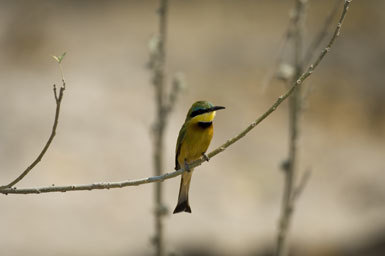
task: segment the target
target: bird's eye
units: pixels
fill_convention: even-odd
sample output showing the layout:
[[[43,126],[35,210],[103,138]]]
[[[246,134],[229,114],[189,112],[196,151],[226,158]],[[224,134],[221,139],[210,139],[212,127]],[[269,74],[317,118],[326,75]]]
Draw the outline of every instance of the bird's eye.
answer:
[[[198,115],[205,113],[205,110],[203,109],[197,109],[193,111],[190,115],[191,119],[192,118]]]

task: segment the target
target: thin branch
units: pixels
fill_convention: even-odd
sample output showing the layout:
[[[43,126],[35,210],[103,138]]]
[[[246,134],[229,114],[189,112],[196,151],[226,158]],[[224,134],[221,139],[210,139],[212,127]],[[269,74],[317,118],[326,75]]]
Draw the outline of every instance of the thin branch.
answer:
[[[310,76],[329,51],[340,33],[342,24],[352,0],[345,0],[344,8],[334,33],[327,45],[325,49],[321,51],[321,53],[313,64],[311,64],[286,93],[277,98],[277,99],[271,107],[254,121],[240,133],[234,137],[228,140],[222,145],[206,155],[211,158],[224,151],[230,146],[242,138],[277,109],[283,101],[289,97],[297,87],[301,86],[306,79]],[[156,182],[161,182],[180,175],[186,170],[182,167],[181,169],[161,175],[135,180],[127,180],[119,182],[105,182],[81,185],[55,186],[32,188],[9,188],[0,190],[0,194],[35,194],[53,192],[81,191],[84,190],[107,189],[127,187]],[[207,161],[202,157],[189,165],[190,168],[194,168]]]
[[[317,35],[314,38],[312,42],[306,51],[303,61],[303,65],[307,65],[312,59],[314,55],[314,54],[328,34],[328,30],[331,25],[333,21],[333,19],[336,15],[339,9],[339,7],[341,0],[335,0],[334,5],[331,11],[327,17],[326,18],[321,29]],[[302,94],[302,99],[307,99],[310,94],[312,87],[312,85],[308,85],[304,91],[303,96]],[[301,107],[304,108],[304,106]]]
[[[53,186],[30,188],[9,188],[1,190],[0,189],[0,193],[5,194],[36,194],[54,192],[82,191],[108,189],[121,188],[129,186],[136,186],[149,183],[160,182],[172,178],[176,177],[182,173],[183,173],[184,169],[180,169],[180,170],[173,172],[162,174],[164,175],[150,177],[141,179],[129,180],[118,182],[102,182],[90,184],[75,185],[57,186],[51,185]]]
[[[341,1],[342,0],[335,0],[334,6],[329,14],[326,18],[323,24],[323,26],[319,32],[314,38],[312,42],[306,51],[306,52],[303,59],[303,64],[305,65],[310,62],[313,57],[316,50],[320,46],[324,39],[328,34],[328,30],[332,23],[333,19],[335,16],[339,8],[338,8]]]
[[[56,129],[57,129],[60,112],[61,103],[63,98],[65,87],[65,81],[63,76],[63,72],[61,67],[60,60],[59,65],[62,77],[62,86],[60,87],[59,94],[57,93],[57,89],[55,84],[53,85],[54,99],[55,97],[56,107],[54,121],[50,136],[49,136],[48,140],[40,153],[34,161],[15,179],[13,181],[6,185],[0,186],[0,190],[3,189],[10,188],[16,184],[24,178],[42,159],[46,152],[50,146],[56,134]]]
[[[308,170],[302,175],[302,177],[300,181],[298,186],[294,189],[289,198],[286,199],[290,201],[285,206],[284,211],[285,211],[280,221],[280,228],[278,232],[278,236],[277,245],[276,255],[287,255],[283,253],[287,253],[287,248],[285,248],[285,242],[287,241],[287,237],[288,227],[290,221],[290,217],[294,210],[294,206],[299,197],[303,191],[307,183],[310,178],[311,172],[312,171]]]

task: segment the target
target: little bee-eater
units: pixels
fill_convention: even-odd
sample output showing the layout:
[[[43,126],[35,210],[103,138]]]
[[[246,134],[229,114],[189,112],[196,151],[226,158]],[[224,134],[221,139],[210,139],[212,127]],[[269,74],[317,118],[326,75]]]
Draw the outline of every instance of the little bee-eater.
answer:
[[[213,125],[212,123],[217,110],[224,109],[222,106],[213,106],[210,102],[204,101],[198,101],[193,104],[189,110],[184,123],[179,133],[176,146],[175,169],[177,170],[183,167],[188,170],[182,174],[181,179],[178,202],[173,214],[184,211],[191,213],[188,197],[190,183],[193,169],[189,168],[188,164],[195,160],[199,159],[202,156],[208,160],[207,156],[205,154],[211,141],[213,134]]]

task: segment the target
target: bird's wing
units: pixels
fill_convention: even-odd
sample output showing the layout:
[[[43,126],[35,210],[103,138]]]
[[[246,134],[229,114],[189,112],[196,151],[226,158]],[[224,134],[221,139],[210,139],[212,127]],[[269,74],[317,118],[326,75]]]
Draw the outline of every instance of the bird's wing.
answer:
[[[178,158],[180,153],[181,147],[186,133],[185,124],[184,124],[181,129],[178,136],[176,148],[175,165],[175,170],[177,170],[181,168],[181,167],[178,162]]]

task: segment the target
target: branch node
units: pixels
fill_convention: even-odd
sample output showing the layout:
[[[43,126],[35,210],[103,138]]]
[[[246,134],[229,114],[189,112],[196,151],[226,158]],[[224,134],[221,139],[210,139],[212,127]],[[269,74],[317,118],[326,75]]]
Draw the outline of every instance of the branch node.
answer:
[[[175,106],[175,104],[177,100],[177,98],[180,92],[185,89],[186,85],[184,77],[184,74],[181,72],[179,72],[174,75],[172,83],[172,89],[169,94],[168,102],[167,103],[166,110],[167,114],[171,112]]]
[[[56,103],[57,102],[58,102],[59,99],[58,98],[56,84],[53,84],[53,90]]]
[[[61,89],[65,90],[66,86],[66,83],[64,79],[62,79],[62,85]]]
[[[159,205],[158,204],[156,208],[155,209],[155,214],[159,216],[163,216],[168,215],[169,211],[169,209],[163,204]]]
[[[204,153],[202,155],[202,159],[208,162],[209,162],[210,158]]]
[[[290,81],[294,75],[295,70],[293,66],[285,63],[284,63],[282,64],[281,64],[276,73],[276,78],[285,82],[288,81]]]
[[[290,170],[291,164],[289,159],[285,159],[287,160],[282,161],[280,167],[282,171],[287,172]]]

